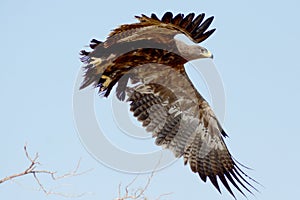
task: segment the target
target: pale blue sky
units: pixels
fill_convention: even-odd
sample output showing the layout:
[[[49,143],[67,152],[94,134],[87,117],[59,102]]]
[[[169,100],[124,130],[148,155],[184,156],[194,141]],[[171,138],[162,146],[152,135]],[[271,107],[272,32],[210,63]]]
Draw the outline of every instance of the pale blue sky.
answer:
[[[205,12],[209,16],[214,15],[215,19],[212,26],[218,28],[212,37],[205,42],[204,46],[214,53],[214,61],[223,80],[226,96],[226,113],[224,126],[230,137],[226,141],[232,153],[238,160],[255,170],[246,172],[266,186],[255,197],[249,195],[249,199],[294,199],[298,195],[300,161],[299,150],[299,127],[300,77],[299,52],[300,41],[299,10],[300,4],[297,0],[275,1],[207,1],[203,2],[166,0],[166,1],[71,1],[2,1],[0,3],[0,22],[1,26],[0,39],[1,70],[0,74],[1,96],[0,103],[1,137],[0,178],[15,172],[23,170],[28,164],[24,156],[22,147],[27,141],[30,154],[39,151],[42,168],[55,170],[62,173],[71,169],[75,166],[79,158],[82,158],[81,170],[94,168],[93,172],[54,183],[44,176],[40,179],[49,187],[59,186],[59,192],[77,194],[83,192],[93,193],[79,198],[83,200],[110,199],[117,197],[117,189],[120,182],[126,184],[136,176],[118,172],[102,165],[89,155],[81,143],[77,134],[73,118],[72,102],[73,88],[80,65],[78,53],[93,37],[103,40],[112,29],[123,23],[135,22],[134,15],[156,13],[159,17],[166,11],[187,13],[192,12],[198,13]],[[174,193],[162,199],[233,199],[223,188],[223,195],[219,195],[210,183],[205,184],[183,164],[182,159],[166,169],[156,173],[146,194],[151,200],[164,193]],[[10,181],[0,185],[0,199],[26,199],[36,200],[43,199],[60,200],[64,197],[52,195],[46,197],[42,192],[35,191],[30,188],[37,188],[33,178],[28,176],[16,180],[28,189]],[[138,187],[146,182],[147,175],[140,177],[134,187]],[[149,146],[153,145],[153,140],[149,139]],[[126,148],[126,143],[121,146]]]

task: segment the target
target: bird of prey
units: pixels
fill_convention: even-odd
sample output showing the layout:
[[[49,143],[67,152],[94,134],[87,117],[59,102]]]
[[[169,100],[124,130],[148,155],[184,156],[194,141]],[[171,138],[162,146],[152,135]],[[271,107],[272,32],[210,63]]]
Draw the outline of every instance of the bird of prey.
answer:
[[[170,12],[166,12],[160,20],[154,13],[149,17],[145,15],[137,16],[138,23],[124,24],[113,30],[104,42],[93,39],[90,44],[91,52],[81,50],[81,60],[84,64],[84,80],[80,88],[81,89],[91,85],[99,89],[101,95],[108,97],[113,87],[117,84],[116,89],[117,98],[122,101],[126,100],[130,105],[130,109],[133,114],[152,135],[155,139],[156,144],[172,151],[176,157],[183,157],[185,164],[189,164],[192,171],[198,174],[205,183],[209,179],[216,189],[221,193],[218,181],[220,181],[234,198],[236,198],[228,182],[245,196],[244,189],[252,194],[251,188],[257,190],[247,179],[255,181],[241,170],[236,160],[234,160],[223,140],[227,135],[218,120],[208,103],[194,87],[185,70],[184,64],[195,59],[212,58],[212,54],[207,49],[196,44],[205,40],[213,33],[216,29],[207,30],[213,21],[213,17],[206,18],[204,13],[197,15],[191,13],[187,15],[179,14],[175,16]],[[189,45],[174,36],[182,33],[195,43],[194,45]]]

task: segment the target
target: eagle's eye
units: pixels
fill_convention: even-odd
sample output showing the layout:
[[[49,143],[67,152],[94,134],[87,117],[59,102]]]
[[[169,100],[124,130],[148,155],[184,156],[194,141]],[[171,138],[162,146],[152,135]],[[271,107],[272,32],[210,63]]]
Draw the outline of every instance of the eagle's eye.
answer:
[[[204,54],[208,53],[208,50],[204,48],[200,48],[201,53],[205,53]]]

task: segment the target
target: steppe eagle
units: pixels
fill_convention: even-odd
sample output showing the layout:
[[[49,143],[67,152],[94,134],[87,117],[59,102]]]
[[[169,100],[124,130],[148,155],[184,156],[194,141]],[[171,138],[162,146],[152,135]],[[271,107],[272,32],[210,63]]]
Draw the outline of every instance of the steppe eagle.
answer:
[[[199,93],[193,85],[185,71],[184,64],[192,60],[202,58],[212,58],[212,54],[206,49],[198,45],[189,45],[175,38],[179,34],[183,34],[195,43],[199,43],[207,39],[216,29],[208,30],[213,20],[213,16],[206,19],[204,13],[197,15],[191,13],[186,16],[179,14],[175,16],[170,12],[166,12],[160,20],[154,13],[149,17],[142,15],[136,17],[140,22],[122,25],[112,31],[104,42],[93,39],[90,44],[91,52],[81,50],[81,60],[85,65],[84,81],[79,89],[83,89],[91,84],[95,87],[99,87],[99,92],[106,98],[117,82],[116,93],[118,100],[126,100],[130,102],[130,109],[135,117],[140,121],[147,131],[152,133],[156,144],[171,150],[175,156],[184,158],[184,164],[189,163],[192,171],[198,174],[205,183],[208,177],[218,191],[221,192],[218,182],[218,178],[234,198],[235,196],[228,183],[230,182],[237,190],[245,196],[243,188],[252,194],[250,188],[257,190],[244,177],[254,181],[241,170],[229,152],[223,139],[227,136],[208,103]]]

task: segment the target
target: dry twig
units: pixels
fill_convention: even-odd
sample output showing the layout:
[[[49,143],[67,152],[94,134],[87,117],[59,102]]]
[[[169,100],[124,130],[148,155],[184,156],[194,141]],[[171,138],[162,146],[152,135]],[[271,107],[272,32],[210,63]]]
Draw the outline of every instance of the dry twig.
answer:
[[[62,196],[67,197],[80,197],[86,194],[87,193],[76,194],[78,195],[66,194],[47,189],[46,188],[41,182],[38,177],[38,174],[45,174],[50,175],[51,179],[55,181],[59,179],[62,179],[76,176],[81,175],[91,170],[89,170],[79,173],[78,172],[80,165],[81,159],[79,160],[77,165],[75,169],[74,170],[64,174],[60,176],[56,176],[57,172],[53,171],[45,170],[39,170],[35,169],[41,164],[38,161],[39,157],[39,153],[36,153],[34,158],[30,157],[30,156],[27,150],[27,146],[25,143],[24,148],[24,150],[26,157],[30,162],[30,164],[24,171],[6,177],[2,179],[0,179],[0,184],[1,184],[7,181],[14,181],[16,178],[27,175],[32,174],[35,180],[39,186],[39,191],[42,191],[47,195],[53,194]]]
[[[137,189],[131,194],[129,194],[129,190],[128,190],[131,185],[137,180],[138,176],[138,174],[125,188],[125,194],[122,198],[121,195],[121,183],[119,184],[118,191],[118,198],[113,199],[116,200],[124,200],[128,199],[137,200],[147,200],[149,199],[145,196],[145,192],[150,184],[151,181],[154,175],[155,171],[158,166],[160,162],[160,159],[157,165],[153,171],[152,171],[150,176],[148,178],[146,185],[142,188]],[[171,192],[169,193],[167,193],[159,195],[156,199],[157,200],[158,200],[163,196],[169,195],[172,194]]]

